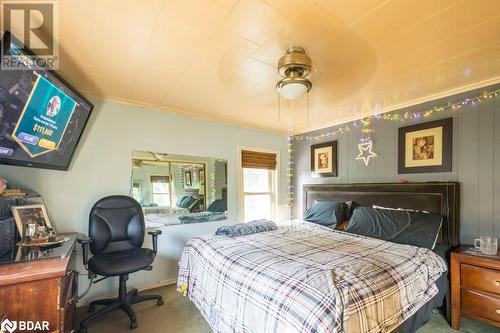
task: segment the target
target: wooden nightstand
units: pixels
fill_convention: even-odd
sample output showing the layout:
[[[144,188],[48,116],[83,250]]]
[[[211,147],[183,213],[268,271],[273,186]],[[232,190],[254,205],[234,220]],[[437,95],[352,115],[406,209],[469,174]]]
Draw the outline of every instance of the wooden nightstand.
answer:
[[[453,329],[459,329],[461,316],[481,321],[500,328],[500,255],[494,256],[477,255],[470,252],[471,246],[461,246],[451,254],[451,325]]]

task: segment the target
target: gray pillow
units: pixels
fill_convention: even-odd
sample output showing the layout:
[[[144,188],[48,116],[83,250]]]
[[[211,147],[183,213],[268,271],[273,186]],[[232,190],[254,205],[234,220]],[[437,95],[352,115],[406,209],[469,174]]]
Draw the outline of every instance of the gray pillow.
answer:
[[[356,234],[371,237],[402,244],[405,244],[433,249],[439,234],[442,222],[442,217],[435,214],[393,210],[378,209],[367,207],[358,207],[354,211],[349,223],[345,231]]]
[[[349,219],[349,209],[346,203],[342,202],[337,202],[325,201],[323,202],[315,202],[311,208],[307,211],[304,217],[304,220],[310,222],[329,227],[334,226],[340,224]]]

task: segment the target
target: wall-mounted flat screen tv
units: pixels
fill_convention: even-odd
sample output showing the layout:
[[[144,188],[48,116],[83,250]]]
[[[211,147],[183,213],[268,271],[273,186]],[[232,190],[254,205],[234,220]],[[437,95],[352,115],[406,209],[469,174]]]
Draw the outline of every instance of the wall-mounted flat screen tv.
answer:
[[[10,33],[5,32],[1,42],[2,52],[2,61],[8,58],[17,62],[17,69],[1,67],[0,72],[0,164],[14,165],[61,170],[68,170],[72,158],[83,131],[94,106],[82,95],[55,72],[39,65],[33,66],[33,62],[25,61],[29,58],[33,59],[34,53],[22,46]]]

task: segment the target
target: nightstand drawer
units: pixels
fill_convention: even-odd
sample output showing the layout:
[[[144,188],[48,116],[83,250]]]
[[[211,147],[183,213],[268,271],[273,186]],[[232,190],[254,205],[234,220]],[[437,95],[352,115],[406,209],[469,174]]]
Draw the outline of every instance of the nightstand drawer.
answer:
[[[471,289],[485,291],[496,294],[500,295],[500,271],[493,270],[481,267],[463,264],[461,266],[461,282],[462,286]]]
[[[496,322],[500,322],[500,298],[495,297],[472,291],[465,289],[463,289],[461,294],[462,298],[462,311],[467,314],[469,314],[490,320]]]

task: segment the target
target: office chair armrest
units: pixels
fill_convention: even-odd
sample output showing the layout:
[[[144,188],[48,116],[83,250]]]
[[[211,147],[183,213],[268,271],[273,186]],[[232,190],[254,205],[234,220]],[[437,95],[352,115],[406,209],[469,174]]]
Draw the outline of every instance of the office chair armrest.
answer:
[[[152,236],[153,248],[154,253],[156,254],[157,252],[157,240],[158,236],[162,234],[162,231],[160,230],[150,230],[152,231],[148,231],[148,234]]]
[[[93,241],[88,236],[81,234],[79,234],[77,238],[78,243],[82,246],[83,258],[83,263],[86,269],[88,270],[89,244]]]

